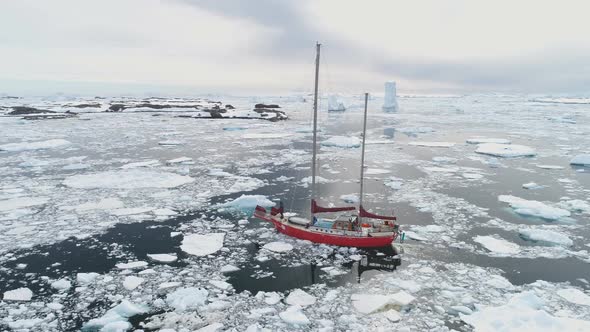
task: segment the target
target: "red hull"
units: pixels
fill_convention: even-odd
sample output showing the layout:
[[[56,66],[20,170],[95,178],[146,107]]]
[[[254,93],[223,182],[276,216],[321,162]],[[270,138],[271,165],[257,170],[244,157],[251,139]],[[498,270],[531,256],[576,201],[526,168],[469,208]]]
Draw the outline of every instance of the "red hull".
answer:
[[[336,235],[324,234],[308,230],[302,227],[295,226],[276,220],[270,216],[257,213],[255,215],[257,218],[271,222],[279,232],[289,236],[304,240],[308,240],[315,243],[320,243],[338,246],[368,248],[374,248],[390,246],[395,239],[395,232],[390,236],[377,236],[373,237],[361,236],[354,236]]]

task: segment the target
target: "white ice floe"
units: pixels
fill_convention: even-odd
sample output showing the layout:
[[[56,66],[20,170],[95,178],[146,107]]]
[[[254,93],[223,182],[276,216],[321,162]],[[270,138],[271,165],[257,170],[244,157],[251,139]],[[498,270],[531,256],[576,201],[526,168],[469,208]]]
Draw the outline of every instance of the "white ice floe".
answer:
[[[573,165],[579,165],[583,166],[590,165],[590,154],[581,154],[576,156],[570,160],[570,164]]]
[[[166,163],[170,165],[179,164],[185,164],[190,163],[194,160],[192,158],[188,157],[180,157],[178,158],[172,159],[167,161]]]
[[[376,294],[353,294],[351,297],[353,307],[359,312],[365,314],[369,314],[380,311],[387,306],[391,304],[391,300],[390,296],[386,295]]]
[[[548,244],[553,244],[558,245],[569,246],[573,245],[573,241],[566,235],[555,231],[538,229],[522,229],[518,232],[524,239]]]
[[[206,256],[214,253],[218,251],[223,247],[223,243],[225,235],[225,233],[211,233],[207,234],[193,234],[185,235],[180,248],[185,252],[192,255],[199,256]]]
[[[555,165],[549,165],[540,164],[536,165],[538,168],[552,170],[560,170],[565,168],[563,166]]]
[[[384,316],[391,322],[398,322],[401,320],[401,316],[399,312],[393,309],[391,309],[384,312],[383,313]]]
[[[62,139],[53,139],[51,140],[31,142],[12,143],[8,144],[0,145],[0,151],[16,152],[23,151],[33,150],[46,149],[58,148],[67,146],[71,144],[69,141]]]
[[[589,306],[590,306],[590,296],[580,290],[573,288],[568,288],[564,289],[561,289],[556,292],[559,296],[563,298],[569,302],[580,305]]]
[[[590,203],[587,202],[579,199],[575,199],[571,200],[566,200],[562,201],[558,204],[559,206],[572,212],[590,214]]]
[[[486,143],[505,144],[511,144],[511,141],[507,139],[501,138],[485,138],[481,137],[483,138],[471,138],[466,140],[466,143],[471,144],[482,144]]]
[[[210,324],[197,330],[194,331],[196,332],[217,332],[222,330],[224,326],[222,323],[213,323],[211,324]]]
[[[64,291],[70,289],[72,286],[71,282],[67,279],[63,278],[65,279],[60,279],[51,283],[51,287],[55,289]]]
[[[232,288],[232,285],[222,280],[209,280],[209,283],[214,286],[220,289],[225,290]]]
[[[296,325],[306,325],[310,324],[310,320],[307,317],[302,311],[301,307],[297,305],[294,305],[279,313],[279,317],[284,321],[289,324]]]
[[[78,273],[76,277],[76,280],[79,284],[84,285],[92,283],[100,274],[93,272],[89,272],[91,273]]]
[[[492,331],[519,332],[525,329],[532,331],[558,331],[581,332],[590,330],[590,321],[563,317],[552,316],[544,310],[544,302],[532,291],[526,291],[512,297],[507,304],[495,307],[482,307],[471,315],[460,314],[461,319],[473,327],[477,331]]]
[[[121,165],[121,169],[128,169],[144,167],[151,167],[159,165],[159,161],[157,160],[145,160],[147,161],[135,162],[126,164],[122,166]]]
[[[357,194],[346,194],[340,196],[340,200],[341,200],[348,203],[357,203],[359,202],[359,198]]]
[[[135,289],[144,282],[145,279],[143,278],[138,277],[134,276],[126,276],[124,280],[123,281],[123,287],[128,290],[133,290]]]
[[[297,305],[305,307],[306,306],[312,305],[316,303],[316,297],[315,297],[300,289],[295,289],[287,296],[286,300],[285,300],[287,304],[293,305]]]
[[[361,143],[358,137],[350,136],[352,137],[346,136],[333,136],[328,139],[322,142],[321,141],[321,145],[329,147],[351,148],[355,148],[360,147]]]
[[[404,182],[404,180],[395,177],[391,177],[385,181],[384,184],[386,186],[390,188],[395,190],[399,190],[401,189]]]
[[[477,173],[473,173],[467,172],[469,173],[463,173],[462,176],[467,179],[472,180],[478,180],[483,178],[484,176],[481,174]]]
[[[33,295],[33,293],[29,288],[23,287],[24,288],[20,288],[4,292],[3,300],[6,301],[30,301]]]
[[[112,171],[108,171],[90,174],[82,174],[69,177],[64,180],[64,185],[74,188],[86,189],[99,188],[129,189],[144,188],[173,188],[193,182],[195,179],[190,177],[168,172],[139,169],[128,169],[130,170]]]
[[[483,143],[485,144],[479,144],[475,152],[477,153],[495,156],[500,157],[509,158],[530,156],[534,156],[537,154],[534,149],[526,146],[513,144],[511,144]]]
[[[243,138],[252,139],[277,139],[284,138],[292,136],[292,134],[288,133],[249,133],[242,135]]]
[[[334,182],[335,181],[331,180],[318,176],[315,177],[316,183],[322,184]],[[311,184],[312,180],[312,176],[309,176],[302,179],[301,180],[302,183],[307,184]]]
[[[144,261],[134,261],[132,262],[124,263],[120,263],[116,264],[116,267],[120,269],[135,269],[142,268],[148,266],[148,263]]]
[[[111,210],[123,208],[124,204],[122,201],[117,198],[104,198],[97,202],[88,202],[75,206],[76,212],[83,212],[95,210]]]
[[[264,245],[262,248],[268,250],[275,252],[287,252],[293,250],[293,246],[291,244],[283,242],[277,241],[273,242],[271,242]]]
[[[262,195],[241,195],[241,196],[229,202],[219,205],[222,207],[245,211],[246,210],[252,210],[258,205],[265,207],[271,207],[275,205],[275,203],[269,200],[266,196]]]
[[[46,204],[50,199],[47,197],[16,197],[18,198],[13,198],[5,200],[0,200],[0,212],[4,212],[14,210],[35,206]]]
[[[228,273],[238,271],[240,270],[240,268],[230,264],[226,264],[220,268],[220,272],[223,273]]]
[[[426,147],[436,147],[447,148],[452,147],[456,144],[455,143],[449,142],[433,142],[421,141],[419,142],[409,142],[408,145]]]
[[[572,214],[568,211],[560,208],[550,206],[544,203],[538,201],[530,200],[523,199],[515,196],[509,195],[501,195],[497,198],[502,202],[507,203],[513,208],[516,213],[523,215],[538,217],[545,219],[552,220],[557,220],[563,218],[568,217]]]
[[[165,263],[169,263],[177,261],[178,258],[177,258],[176,254],[147,254],[147,257],[152,260],[155,261]]]
[[[545,187],[534,182],[530,182],[522,185],[523,188],[532,190],[535,189],[539,189]]]
[[[127,321],[131,317],[140,314],[147,313],[150,309],[145,305],[135,304],[124,299],[121,303],[106,312],[102,317],[93,319],[84,324],[82,328],[83,331],[94,331],[98,330],[107,332],[122,331],[126,331],[133,326]]]
[[[375,175],[386,174],[391,173],[391,171],[386,169],[373,168],[369,168],[363,173],[366,175]]]
[[[431,127],[403,127],[396,130],[405,134],[409,134],[428,133],[436,131]]]
[[[142,214],[149,212],[153,210],[153,208],[149,207],[137,207],[133,208],[125,208],[115,209],[108,212],[111,214],[117,216],[126,216]]]
[[[207,290],[200,288],[192,287],[187,288],[182,288],[178,289],[171,293],[167,295],[166,300],[167,304],[171,307],[180,312],[197,309],[199,307],[204,305],[206,301],[209,294]]]
[[[474,242],[480,243],[481,245],[489,251],[494,254],[503,255],[511,255],[516,254],[520,251],[520,247],[516,244],[509,241],[503,239],[490,236],[477,236],[473,238]]]

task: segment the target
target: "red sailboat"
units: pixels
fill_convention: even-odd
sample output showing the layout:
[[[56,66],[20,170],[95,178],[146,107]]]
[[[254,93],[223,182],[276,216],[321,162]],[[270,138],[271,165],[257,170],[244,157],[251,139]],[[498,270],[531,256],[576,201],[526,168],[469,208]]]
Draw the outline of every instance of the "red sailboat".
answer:
[[[285,217],[282,204],[277,208],[272,207],[269,212],[263,207],[257,206],[254,213],[255,217],[272,223],[278,231],[286,235],[313,242],[339,246],[356,247],[383,247],[391,245],[398,235],[399,231],[395,216],[383,216],[371,213],[365,210],[362,205],[363,191],[364,163],[365,141],[368,95],[365,95],[364,121],[362,147],[360,193],[360,201],[358,214],[342,215],[332,218],[319,218],[315,215],[326,213],[333,213],[351,211],[355,211],[356,207],[320,207],[315,200],[317,141],[317,110],[320,49],[321,44],[316,44],[316,61],[314,101],[313,142],[311,213],[311,219],[296,217]]]

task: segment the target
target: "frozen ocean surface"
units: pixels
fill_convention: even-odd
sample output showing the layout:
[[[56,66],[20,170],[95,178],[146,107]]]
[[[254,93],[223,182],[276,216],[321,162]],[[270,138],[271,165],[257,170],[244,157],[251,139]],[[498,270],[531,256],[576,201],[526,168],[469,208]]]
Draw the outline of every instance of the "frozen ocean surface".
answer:
[[[525,323],[546,330],[586,330],[590,322],[590,107],[586,99],[493,95],[438,97],[400,97],[398,113],[383,113],[378,98],[370,101],[366,153],[365,206],[378,214],[395,214],[407,236],[399,256],[391,249],[365,250],[319,245],[279,235],[269,224],[250,217],[256,203],[269,207],[281,200],[289,213],[306,217],[310,187],[310,99],[303,95],[278,97],[246,97],[216,96],[223,104],[204,99],[154,98],[147,100],[160,108],[145,108],[145,99],[54,97],[0,100],[0,259],[0,329],[61,331],[142,330],[274,331],[278,330],[373,331],[389,328],[402,331],[429,331],[516,330]],[[322,99],[319,138],[319,196],[325,206],[357,203],[362,96],[340,96],[347,112],[327,112],[327,99]],[[15,105],[57,112],[76,111],[76,116],[31,119],[8,115]],[[289,119],[284,121],[263,121],[263,113],[251,111],[255,103],[279,104]],[[229,104],[228,112],[237,118],[203,118],[203,110],[193,105],[201,107]]]

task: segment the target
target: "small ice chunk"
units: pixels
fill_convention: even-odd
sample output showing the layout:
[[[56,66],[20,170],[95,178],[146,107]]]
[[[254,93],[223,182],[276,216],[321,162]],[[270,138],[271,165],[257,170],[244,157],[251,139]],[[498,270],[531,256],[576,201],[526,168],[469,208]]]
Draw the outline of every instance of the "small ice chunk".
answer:
[[[94,281],[99,275],[98,273],[91,272],[89,273],[78,273],[76,279],[78,283],[83,285],[88,284]]]
[[[181,246],[181,250],[189,254],[197,256],[206,256],[214,253],[218,251],[223,247],[223,243],[225,235],[225,233],[211,233],[207,234],[191,234],[184,236]]]
[[[536,165],[538,168],[552,170],[559,170],[564,169],[564,167],[556,165]]]
[[[573,241],[566,235],[558,232],[548,230],[536,229],[522,229],[518,231],[522,238],[526,240],[536,241],[544,243],[560,245],[569,246],[573,245]]]
[[[567,288],[565,289],[561,289],[556,292],[559,296],[563,298],[569,302],[574,303],[579,305],[590,306],[590,296],[587,294],[577,289],[573,288]]]
[[[359,198],[357,194],[344,194],[346,195],[341,195],[340,198],[343,201],[349,203],[357,203],[359,202]]]
[[[561,218],[568,217],[571,215],[569,211],[562,209],[550,206],[544,203],[537,201],[524,199],[510,195],[501,195],[498,197],[499,201],[507,203],[513,208],[515,212],[519,214],[537,217],[550,220],[556,220]]]
[[[590,154],[579,154],[581,155],[576,155],[575,157],[571,159],[570,163],[571,165],[590,166]]]
[[[165,263],[169,263],[174,262],[178,259],[176,255],[177,254],[147,254],[147,257],[150,259],[154,261]]]
[[[286,299],[286,303],[292,305],[307,306],[312,305],[316,302],[316,298],[315,297],[300,289],[295,289],[288,295]]]
[[[479,243],[485,248],[491,252],[497,254],[506,255],[515,254],[520,251],[520,247],[516,244],[503,239],[499,239],[491,236],[476,236],[473,241]]]
[[[180,282],[165,282],[158,285],[158,289],[164,289],[177,287],[183,284]]]
[[[352,148],[356,148],[360,147],[361,143],[358,137],[338,136],[333,136],[328,139],[322,142],[321,145],[329,147]]]
[[[534,156],[537,154],[535,150],[529,147],[521,145],[509,144],[486,143],[478,145],[478,146],[475,152],[477,153],[489,155],[506,158],[510,158],[530,156]]]
[[[223,273],[228,273],[238,271],[240,270],[240,268],[230,264],[226,264],[228,265],[225,265],[220,268],[220,272]]]
[[[365,314],[370,314],[381,310],[387,306],[391,304],[391,297],[387,295],[375,294],[353,294],[351,297],[353,307],[359,312]]]
[[[209,280],[209,283],[214,286],[220,289],[225,290],[232,288],[232,285],[224,281],[220,280]]]
[[[572,200],[566,200],[559,203],[559,206],[570,211],[583,213],[590,214],[590,204],[587,202],[579,199],[576,199]]]
[[[167,295],[166,300],[167,304],[171,307],[180,312],[197,309],[199,307],[205,305],[208,295],[209,294],[207,290],[200,288],[191,287],[187,288],[182,288],[178,289],[171,293]]]
[[[284,311],[279,313],[279,317],[284,321],[289,324],[296,325],[306,325],[310,324],[310,320],[304,314],[301,307],[297,305],[293,305]]]
[[[499,138],[471,138],[466,140],[466,143],[471,144],[493,143],[500,144],[511,144],[511,141],[507,139]]]
[[[143,261],[134,261],[132,262],[124,263],[120,263],[116,264],[116,267],[120,269],[136,269],[145,267],[149,264],[147,262]]]
[[[148,306],[135,304],[124,299],[120,304],[109,310],[100,318],[93,319],[84,324],[82,330],[88,330],[95,331],[93,330],[108,331],[126,331],[133,326],[128,321],[129,318],[136,315],[147,313],[149,310]]]
[[[455,143],[449,142],[433,142],[425,141],[422,141],[418,142],[409,142],[408,144],[413,146],[428,147],[434,147],[447,148],[452,147],[456,144]]]
[[[180,157],[178,158],[172,159],[167,161],[167,164],[171,164],[169,165],[176,164],[180,164],[192,162],[192,158],[186,157]]]
[[[65,279],[60,279],[52,283],[51,282],[51,287],[58,290],[66,290],[70,289],[72,285],[70,281],[69,280],[64,278]]]
[[[33,295],[32,291],[28,288],[24,287],[4,292],[4,295],[3,300],[6,301],[30,301]]]
[[[474,180],[482,179],[484,176],[482,174],[476,173],[471,173],[467,172],[469,173],[463,173],[462,176],[467,179]]]
[[[159,165],[159,161],[157,160],[146,160],[148,161],[135,162],[126,164],[122,166],[121,165],[121,169],[126,169],[144,167],[150,167]]]
[[[232,208],[239,210],[249,210],[254,209],[258,205],[265,207],[271,207],[275,205],[275,203],[269,200],[266,196],[262,195],[241,195],[241,196],[227,203],[221,204],[220,207]]]
[[[538,184],[534,182],[530,182],[522,185],[523,188],[526,189],[530,189],[530,190],[543,188],[543,186]]]
[[[210,324],[197,330],[194,331],[196,332],[215,332],[220,331],[223,329],[224,325],[221,323],[214,323]]]
[[[393,309],[391,309],[389,310],[384,312],[383,315],[391,322],[398,322],[401,320],[401,316],[399,312]]]
[[[286,252],[290,251],[294,248],[291,244],[283,242],[277,241],[273,242],[271,242],[264,245],[262,248],[268,250],[275,252]]]
[[[133,276],[126,276],[123,282],[123,287],[127,289],[128,290],[133,290],[135,289],[144,282],[144,279],[139,277]]]

